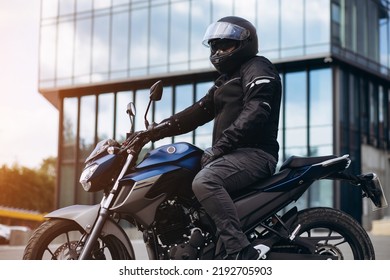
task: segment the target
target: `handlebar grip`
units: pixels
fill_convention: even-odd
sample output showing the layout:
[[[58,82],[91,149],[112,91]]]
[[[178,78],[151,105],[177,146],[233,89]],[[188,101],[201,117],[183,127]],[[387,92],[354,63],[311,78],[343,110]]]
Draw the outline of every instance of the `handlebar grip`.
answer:
[[[169,121],[165,121],[158,124],[154,125],[149,129],[147,130],[151,132],[150,136],[150,140],[152,141],[156,141],[168,136],[169,136],[169,130],[171,126],[171,122]]]
[[[170,121],[166,121],[155,125],[153,128],[154,129],[158,130],[167,128],[171,125]]]

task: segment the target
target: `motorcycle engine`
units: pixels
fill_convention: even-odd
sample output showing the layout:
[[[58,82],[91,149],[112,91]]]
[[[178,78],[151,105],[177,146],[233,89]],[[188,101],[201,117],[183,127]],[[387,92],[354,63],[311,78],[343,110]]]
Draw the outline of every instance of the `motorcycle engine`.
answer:
[[[161,204],[156,215],[156,231],[166,253],[169,259],[184,260],[196,259],[200,256],[201,251],[205,244],[205,238],[203,232],[193,224],[194,217],[190,212],[190,211],[175,201],[171,201]]]

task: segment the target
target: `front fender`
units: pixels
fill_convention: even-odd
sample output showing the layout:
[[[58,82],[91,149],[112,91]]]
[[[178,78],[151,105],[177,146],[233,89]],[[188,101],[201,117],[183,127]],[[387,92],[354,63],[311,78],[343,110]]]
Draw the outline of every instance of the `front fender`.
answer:
[[[74,205],[62,208],[54,211],[45,215],[45,218],[60,218],[74,221],[80,225],[89,235],[91,229],[97,218],[100,208],[100,204],[95,205]]]
[[[45,218],[56,218],[70,220],[75,222],[78,224],[89,234],[93,228],[93,226],[99,214],[100,204],[94,205],[74,205],[62,208],[54,211],[45,215]],[[111,219],[107,219],[102,229],[101,235],[103,236],[112,235],[119,239],[126,248],[131,258],[135,259],[134,249],[127,235],[123,229],[116,223]]]

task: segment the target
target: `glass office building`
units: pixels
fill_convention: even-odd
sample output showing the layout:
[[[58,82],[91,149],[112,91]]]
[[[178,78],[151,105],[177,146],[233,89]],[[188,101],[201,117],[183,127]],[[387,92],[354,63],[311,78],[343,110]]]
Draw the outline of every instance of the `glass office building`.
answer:
[[[350,168],[355,172],[376,171],[386,187],[390,182],[389,160],[390,134],[390,25],[389,20],[390,2],[385,0],[146,0],[41,0],[39,90],[60,112],[58,159],[57,207],[78,203],[95,203],[100,201],[98,195],[85,194],[78,182],[84,160],[98,141],[107,138],[122,140],[129,129],[129,120],[125,113],[127,103],[131,101],[135,103],[139,113],[136,117],[135,130],[143,129],[143,114],[149,95],[148,89],[157,79],[164,82],[164,97],[151,109],[150,118],[157,122],[185,108],[203,96],[216,78],[216,73],[208,60],[209,52],[201,43],[204,32],[210,23],[228,15],[245,17],[257,27],[260,45],[259,55],[267,56],[278,68],[283,82],[283,98],[279,133],[280,153],[279,164],[292,155],[311,156],[334,154],[349,154],[354,162]],[[340,208],[360,219],[369,213],[359,191],[351,186],[325,181],[312,188],[298,204],[300,208],[311,206],[327,206]],[[156,145],[180,141],[188,141],[202,148],[210,146],[212,122],[188,134],[161,140]],[[390,190],[385,188],[389,198]],[[384,212],[379,215],[390,215]]]

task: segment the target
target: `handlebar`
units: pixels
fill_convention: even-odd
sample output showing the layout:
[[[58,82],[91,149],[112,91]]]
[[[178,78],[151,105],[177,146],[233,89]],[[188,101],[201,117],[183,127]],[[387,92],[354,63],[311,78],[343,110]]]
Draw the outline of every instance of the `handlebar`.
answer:
[[[151,131],[155,130],[159,131],[163,130],[167,128],[172,125],[171,124],[170,121],[165,121],[158,124],[154,123],[153,123],[148,127],[148,131],[151,130]]]
[[[155,141],[161,138],[161,134],[164,130],[168,129],[171,125],[170,121],[165,121],[158,124],[154,123],[150,124],[146,130],[138,131],[131,134],[129,136],[126,140],[122,145],[123,148],[122,151],[131,152],[134,154],[138,154],[144,145],[151,141]]]

